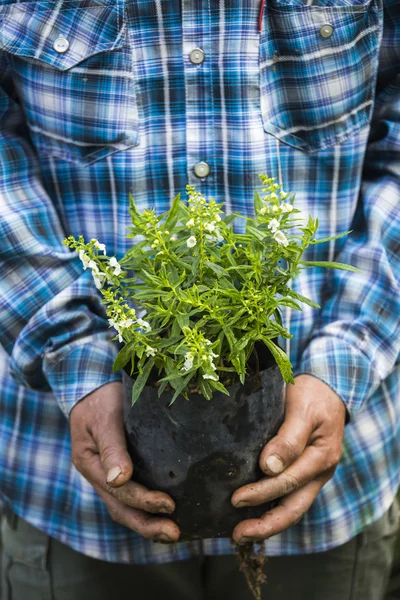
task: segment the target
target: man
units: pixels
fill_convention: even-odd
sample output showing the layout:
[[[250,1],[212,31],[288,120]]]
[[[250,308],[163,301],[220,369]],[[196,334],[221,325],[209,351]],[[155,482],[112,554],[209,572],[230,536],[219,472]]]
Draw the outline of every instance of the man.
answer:
[[[285,422],[275,438],[264,449],[259,460],[266,478],[233,494],[236,507],[280,498],[279,506],[259,520],[240,523],[232,535],[237,542],[267,539],[269,585],[264,591],[264,598],[377,600],[383,595],[398,518],[394,499],[399,480],[400,367],[399,220],[400,196],[400,6],[397,0],[319,0],[223,1],[179,0],[3,0],[0,7],[1,263],[1,334],[2,354],[1,491],[9,510],[3,527],[5,599],[112,599],[132,592],[135,598],[217,598],[224,592],[237,600],[251,597],[237,570],[230,540],[167,544],[180,538],[178,528],[168,516],[174,509],[173,500],[161,492],[145,490],[130,480],[133,468],[126,451],[122,426],[120,373],[111,373],[116,348],[96,289],[88,271],[82,272],[79,259],[60,243],[67,234],[104,241],[109,254],[124,255],[129,243],[125,238],[130,190],[139,208],[154,206],[159,213],[188,182],[204,194],[225,202],[226,210],[250,214],[259,172],[275,176],[285,189],[295,191],[297,206],[319,218],[321,237],[352,229],[350,236],[310,248],[308,259],[334,259],[359,267],[361,274],[308,270],[296,281],[295,290],[316,300],[322,307],[284,316],[294,336],[287,348],[295,369],[296,385],[287,389]]]

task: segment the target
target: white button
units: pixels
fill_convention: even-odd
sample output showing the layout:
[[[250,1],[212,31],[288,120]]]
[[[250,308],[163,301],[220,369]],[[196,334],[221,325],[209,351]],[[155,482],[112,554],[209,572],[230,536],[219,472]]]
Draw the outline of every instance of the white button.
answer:
[[[332,35],[334,30],[333,26],[329,24],[326,24],[322,26],[319,31],[320,35],[324,38],[328,38]]]
[[[195,48],[190,52],[189,57],[190,61],[195,64],[200,64],[204,61],[205,57],[205,55],[203,51],[199,48]]]
[[[202,178],[206,177],[210,174],[210,169],[209,165],[205,162],[200,162],[195,165],[194,170],[195,173],[197,177]]]
[[[58,37],[55,41],[53,45],[54,50],[59,53],[64,53],[68,50],[69,46],[69,43],[67,39],[63,37]]]

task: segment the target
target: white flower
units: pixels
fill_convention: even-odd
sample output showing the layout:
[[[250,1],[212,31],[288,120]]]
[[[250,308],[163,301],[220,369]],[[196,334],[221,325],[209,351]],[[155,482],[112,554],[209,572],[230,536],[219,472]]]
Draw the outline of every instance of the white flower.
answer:
[[[265,206],[263,207],[259,210],[259,214],[264,215],[268,212],[268,207]]]
[[[192,218],[187,221],[186,224],[187,227],[193,227],[195,223],[194,220],[193,216]]]
[[[203,374],[203,379],[208,380],[218,381],[218,376],[214,374]]]
[[[215,231],[216,225],[215,227],[215,223],[208,223],[205,225],[205,229],[211,233]]]
[[[98,271],[98,267],[97,263],[93,260],[90,260],[88,263],[88,267],[93,270]]]
[[[170,241],[173,242],[177,240],[177,237],[174,235],[173,234],[170,238]]]
[[[137,320],[137,324],[148,331],[152,330],[150,324],[146,321],[140,318],[138,319]]]
[[[97,270],[92,270],[92,274],[95,285],[97,289],[101,289],[103,285],[104,280],[106,277],[106,275],[105,274],[100,272]]]
[[[192,353],[190,352],[189,352],[185,354],[185,361],[183,367],[180,369],[183,371],[189,371],[193,366],[193,360],[194,358]]]
[[[90,257],[86,254],[84,250],[80,250],[79,253],[79,257],[83,264],[84,271],[85,270],[86,270],[89,265],[90,261]]]
[[[126,319],[120,322],[119,325],[120,328],[125,328],[130,327],[133,323],[133,319],[129,318],[130,319]]]
[[[120,265],[115,257],[111,257],[109,261],[109,265],[114,268],[113,274],[116,276],[120,275],[121,271],[121,267]]]
[[[218,214],[214,217],[215,221],[220,222],[221,220],[221,218],[219,214]]]
[[[188,248],[192,248],[197,244],[197,240],[195,236],[191,236],[187,241],[187,244]]]
[[[216,228],[215,230],[215,234],[218,242],[223,242],[224,240],[224,239],[221,234],[219,228]]]
[[[285,193],[284,190],[281,190],[280,192],[280,196],[281,198],[285,198],[287,195],[286,191]]]
[[[147,346],[145,350],[146,356],[148,357],[152,356],[153,357],[156,355],[157,351],[156,349],[149,346]]]
[[[269,222],[268,226],[268,230],[269,228],[273,234],[274,233],[279,229],[280,224],[278,220],[274,218]]]
[[[288,203],[284,203],[281,208],[283,213],[288,213],[292,212],[293,208],[293,206],[292,205]]]
[[[94,243],[94,247],[96,247],[99,251],[103,251],[103,254],[106,255],[106,248],[105,244],[101,243],[97,240],[95,240]]]
[[[275,193],[274,191],[272,194],[271,192],[270,199],[273,200],[277,200],[278,198],[278,197]]]
[[[284,247],[288,246],[288,242],[289,243],[286,237],[283,232],[279,231],[276,231],[273,236],[276,241],[280,244],[282,244]]]
[[[273,205],[272,208],[272,212],[277,213],[275,212],[279,212],[279,207],[275,205]]]

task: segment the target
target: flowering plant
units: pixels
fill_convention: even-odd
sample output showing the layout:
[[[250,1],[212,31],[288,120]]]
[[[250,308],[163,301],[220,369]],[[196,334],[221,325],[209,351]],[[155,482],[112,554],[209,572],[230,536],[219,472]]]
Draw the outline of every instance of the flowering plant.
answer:
[[[305,267],[322,266],[357,271],[353,267],[339,263],[301,261],[303,253],[308,246],[337,238],[346,234],[318,240],[314,237],[319,223],[310,216],[305,221],[294,206],[294,194],[284,192],[274,179],[260,174],[263,194],[254,193],[254,217],[246,217],[236,214],[223,215],[222,205],[211,199],[207,200],[191,186],[187,185],[188,203],[181,201],[178,194],[169,211],[157,216],[154,210],[139,211],[130,197],[130,214],[132,221],[128,238],[139,238],[120,260],[106,255],[105,245],[92,238],[87,244],[81,235],[77,240],[72,235],[62,242],[79,253],[84,269],[90,268],[96,285],[102,295],[110,325],[116,330],[118,341],[124,344],[115,361],[114,369],[118,370],[130,363],[130,373],[135,376],[131,402],[136,401],[155,368],[158,372],[159,395],[169,386],[175,391],[172,401],[180,394],[186,397],[190,391],[195,391],[210,399],[214,389],[228,394],[224,382],[237,378],[244,384],[249,359],[254,354],[256,342],[261,342],[269,349],[286,381],[293,381],[291,364],[286,354],[275,342],[278,337],[289,338],[291,333],[282,325],[281,310],[285,305],[300,311],[302,303],[319,308],[312,300],[296,293],[288,285]],[[245,220],[242,234],[233,230],[234,219]]]

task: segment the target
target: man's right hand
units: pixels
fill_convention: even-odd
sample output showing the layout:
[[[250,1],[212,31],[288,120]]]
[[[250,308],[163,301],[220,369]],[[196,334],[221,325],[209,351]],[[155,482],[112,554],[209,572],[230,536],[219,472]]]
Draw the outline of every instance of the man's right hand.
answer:
[[[131,480],[133,466],[127,451],[123,423],[123,388],[121,383],[114,382],[105,385],[88,395],[73,408],[70,415],[70,422],[72,446],[72,461],[76,468],[93,486],[106,505],[113,520],[137,532],[144,537],[158,541],[176,542],[180,534],[179,527],[171,520],[150,514],[159,513],[171,514],[175,509],[174,501],[164,492],[150,491],[143,486]]]

